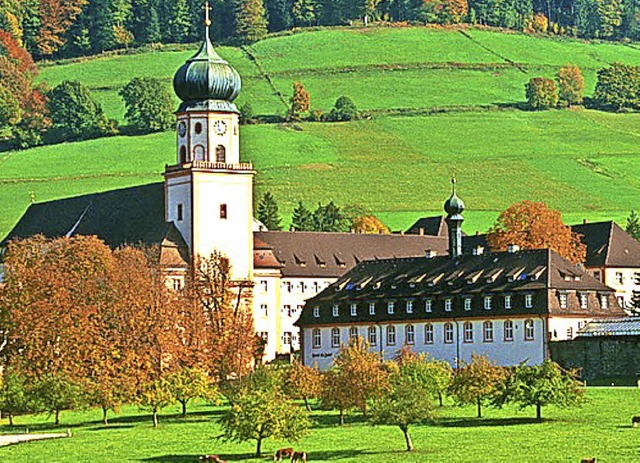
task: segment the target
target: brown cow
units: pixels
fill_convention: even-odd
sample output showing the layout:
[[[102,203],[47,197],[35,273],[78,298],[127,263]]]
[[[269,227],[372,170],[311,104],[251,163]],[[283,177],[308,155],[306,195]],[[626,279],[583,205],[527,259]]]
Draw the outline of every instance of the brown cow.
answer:
[[[581,460],[581,463],[596,463],[597,461],[595,457],[591,458],[586,458]]]
[[[199,461],[203,462],[220,463],[226,463],[225,461],[221,459],[218,455],[205,455],[199,457]]]
[[[300,451],[300,452],[297,451],[292,454],[291,459],[291,463],[301,462],[306,463],[307,459],[307,455],[304,451]]]
[[[281,461],[285,457],[290,459],[294,452],[292,448],[284,448],[277,450],[278,451],[274,454],[274,458],[273,461]]]
[[[637,428],[640,423],[640,416],[633,416],[632,419],[632,426],[635,428]]]

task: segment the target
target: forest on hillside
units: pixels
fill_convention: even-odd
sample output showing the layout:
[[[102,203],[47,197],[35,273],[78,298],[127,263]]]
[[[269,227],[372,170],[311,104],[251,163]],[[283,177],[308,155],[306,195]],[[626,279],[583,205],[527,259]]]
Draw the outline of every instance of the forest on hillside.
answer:
[[[640,40],[640,0],[212,0],[212,36],[217,41],[245,43],[257,40],[269,32],[285,31],[295,27],[362,24],[372,21],[382,21],[392,24],[415,23],[448,25],[464,23],[501,27],[521,31],[610,40]],[[203,0],[3,0],[0,4],[0,29],[9,33],[37,59],[81,56],[116,49],[155,43],[185,43],[199,40],[202,34]]]

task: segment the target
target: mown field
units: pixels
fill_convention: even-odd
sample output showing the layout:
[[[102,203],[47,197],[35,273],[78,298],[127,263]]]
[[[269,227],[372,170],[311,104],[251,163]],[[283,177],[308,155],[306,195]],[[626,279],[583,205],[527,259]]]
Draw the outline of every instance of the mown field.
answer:
[[[308,451],[309,461],[331,461],[367,463],[438,463],[442,462],[463,463],[489,462],[494,463],[571,463],[587,457],[597,457],[599,463],[636,463],[640,458],[640,450],[637,444],[640,430],[631,428],[631,416],[638,414],[640,394],[636,388],[589,388],[587,392],[588,401],[582,408],[565,410],[553,408],[543,409],[543,422],[537,422],[531,418],[535,413],[532,409],[520,411],[513,408],[485,409],[485,419],[475,419],[475,407],[458,408],[448,404],[439,411],[440,417],[435,423],[416,426],[410,430],[417,450],[411,454],[404,451],[404,439],[399,428],[389,426],[371,427],[358,415],[348,417],[345,427],[337,427],[337,413],[316,411],[311,415],[314,423],[310,434],[293,446]],[[222,433],[216,420],[225,409],[202,404],[194,407],[186,420],[178,417],[178,408],[167,409],[161,414],[159,427],[153,430],[149,414],[128,406],[106,426],[102,425],[99,410],[62,413],[60,427],[51,426],[52,416],[17,417],[15,429],[9,428],[4,420],[0,432],[23,432],[27,426],[32,431],[54,432],[72,427],[73,438],[35,442],[0,448],[0,460],[4,463],[150,462],[175,463],[195,462],[201,454],[217,453],[229,461],[262,462],[272,460],[271,455],[277,448],[290,445],[283,441],[266,440],[263,445],[264,457],[254,458],[255,444],[251,442],[239,444],[223,442],[215,438]]]
[[[633,114],[610,114],[583,109],[534,113],[513,108],[524,100],[524,83],[536,75],[554,76],[560,66],[570,61],[583,67],[589,94],[596,84],[596,70],[615,60],[640,65],[640,50],[636,44],[589,43],[573,40],[559,40],[481,30],[452,31],[424,28],[373,28],[363,29],[329,29],[268,38],[245,49],[219,47],[220,54],[231,62],[243,76],[243,90],[237,104],[250,102],[258,115],[284,115],[293,80],[303,81],[311,93],[312,107],[328,111],[337,97],[343,94],[353,97],[359,108],[373,114],[370,119],[344,124],[302,123],[292,126],[269,124],[242,127],[242,159],[253,161],[258,169],[256,196],[269,189],[275,194],[286,217],[300,199],[310,205],[331,200],[343,205],[360,204],[370,209],[395,229],[406,228],[422,214],[439,214],[449,191],[449,176],[458,176],[460,193],[467,204],[465,231],[485,230],[513,201],[528,199],[543,201],[562,210],[567,221],[611,219],[623,221],[631,209],[640,207],[640,117]],[[156,135],[119,137],[0,153],[0,236],[8,232],[34,197],[38,201],[158,181],[165,164],[175,159],[174,135],[170,132]],[[134,76],[162,77],[170,87],[173,73],[194,51],[157,51],[141,54],[105,57],[41,68],[41,78],[53,86],[64,79],[78,79],[90,87],[103,104],[108,115],[123,121],[124,108],[116,92]]]

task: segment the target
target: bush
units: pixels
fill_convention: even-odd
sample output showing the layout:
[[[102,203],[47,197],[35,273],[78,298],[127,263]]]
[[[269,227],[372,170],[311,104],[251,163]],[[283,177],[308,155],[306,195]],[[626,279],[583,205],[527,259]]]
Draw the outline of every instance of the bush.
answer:
[[[558,102],[558,91],[555,82],[551,79],[536,77],[538,78],[532,78],[525,86],[528,104],[531,109],[538,110],[548,109],[557,106]]]
[[[583,102],[585,87],[585,82],[580,69],[578,66],[572,64],[568,64],[559,70],[557,78],[559,90],[559,100],[567,105],[580,104]]]
[[[606,110],[621,111],[636,110],[640,110],[640,67],[627,65],[620,63],[614,63],[607,68],[600,69],[598,72],[598,80],[594,94],[593,99],[594,106],[599,109]]]
[[[334,121],[349,121],[357,118],[358,112],[356,106],[354,102],[350,97],[346,96],[340,96],[337,100],[334,106],[329,115],[329,120]]]
[[[309,120],[316,122],[321,122],[325,120],[326,120],[326,115],[323,110],[319,109],[312,109],[310,112],[309,116]]]
[[[240,124],[252,124],[256,122],[255,115],[254,111],[251,104],[247,102],[247,103],[243,104],[239,109],[240,113]]]
[[[127,120],[137,131],[145,133],[162,131],[170,129],[174,123],[174,118],[172,112],[173,100],[167,88],[161,80],[154,78],[144,77],[142,78],[134,78],[120,90],[119,95],[123,98],[127,110],[125,116]]]

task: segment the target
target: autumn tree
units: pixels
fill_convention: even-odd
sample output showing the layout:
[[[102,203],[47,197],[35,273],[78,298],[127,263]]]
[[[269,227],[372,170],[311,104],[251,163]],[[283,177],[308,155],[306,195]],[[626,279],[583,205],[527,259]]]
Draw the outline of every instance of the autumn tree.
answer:
[[[215,400],[217,393],[215,385],[204,370],[196,367],[186,367],[175,370],[167,377],[168,387],[173,396],[182,406],[182,417],[186,416],[187,412],[187,405],[190,400],[200,398],[210,400]]]
[[[626,220],[625,231],[637,240],[640,241],[640,218],[638,214],[635,210],[632,210],[629,216]]]
[[[229,411],[221,418],[220,422],[223,432],[222,438],[229,441],[242,442],[256,440],[256,457],[261,457],[261,448],[263,440],[269,437],[296,441],[307,432],[310,424],[307,414],[282,392],[282,380],[280,375],[276,370],[265,367],[260,367],[256,371],[233,383],[229,384],[226,394],[231,404]]]
[[[290,101],[291,104],[289,114],[291,118],[295,120],[299,118],[302,114],[308,112],[310,108],[310,94],[305,88],[304,84],[297,82],[293,82],[293,94]]]
[[[542,416],[542,407],[552,405],[565,408],[581,404],[584,400],[584,385],[578,378],[577,372],[564,370],[556,363],[548,359],[541,364],[528,366],[523,364],[518,366],[513,373],[506,387],[510,398],[521,408],[536,406],[536,417],[539,421]]]
[[[288,395],[295,399],[302,399],[308,412],[312,411],[308,399],[320,397],[322,386],[322,376],[317,368],[307,366],[298,361],[294,360],[290,367],[288,368],[285,383],[285,389]]]
[[[118,93],[124,101],[126,109],[125,117],[129,123],[139,132],[144,133],[164,131],[173,127],[174,121],[174,117],[172,111],[173,101],[172,97],[163,81],[159,79],[150,77],[136,77],[123,87]]]
[[[537,77],[529,80],[525,87],[527,101],[530,108],[536,110],[543,110],[552,108],[556,106],[558,102],[558,91],[555,82],[551,79]]]
[[[433,419],[435,415],[433,402],[429,398],[432,392],[428,377],[416,374],[410,363],[387,365],[390,371],[388,379],[389,387],[385,393],[377,396],[372,399],[369,419],[372,424],[381,424],[398,426],[404,434],[407,451],[414,451],[414,446],[408,428],[413,424]]]
[[[282,230],[281,222],[282,220],[279,214],[277,202],[271,192],[267,191],[259,201],[257,209],[257,219],[269,230]]]
[[[486,403],[490,403],[492,398],[502,389],[507,377],[505,369],[492,363],[487,357],[473,354],[470,363],[463,363],[456,371],[449,389],[450,392],[458,404],[472,404],[477,406],[477,418],[482,418],[482,405]]]
[[[84,6],[88,4],[88,0],[70,0],[66,1],[56,0],[39,0],[39,15],[40,25],[39,32],[35,40],[38,52],[43,56],[51,56],[65,44],[65,34],[81,12]]]
[[[489,230],[487,234],[488,243],[493,251],[505,251],[509,245],[517,245],[523,249],[542,249],[549,248],[574,264],[583,263],[586,255],[586,247],[581,241],[581,237],[562,222],[560,211],[550,209],[543,203],[529,201],[525,200],[514,204],[501,213],[495,223]]]
[[[413,352],[409,346],[403,346],[395,360],[396,362],[405,373],[417,377],[432,397],[437,398],[440,406],[443,406],[443,396],[447,393],[453,377],[453,370],[449,363],[443,360],[439,360],[432,358],[427,354],[420,354]]]
[[[163,377],[158,377],[154,379],[149,378],[148,382],[142,385],[143,386],[138,395],[138,402],[142,407],[151,411],[152,415],[153,428],[158,428],[158,412],[164,408],[174,403],[176,399],[172,393],[169,381]]]
[[[366,215],[357,217],[353,222],[352,226],[354,233],[375,234],[390,234],[389,228],[374,215]]]
[[[267,32],[267,26],[266,11],[264,5],[263,0],[235,0],[236,4],[236,16],[235,20],[236,26],[236,36],[241,39],[244,43],[252,43],[264,37]]]
[[[585,88],[585,82],[580,69],[578,66],[571,64],[567,64],[559,69],[557,77],[559,92],[559,100],[570,106],[576,104],[581,104],[583,100]]]

